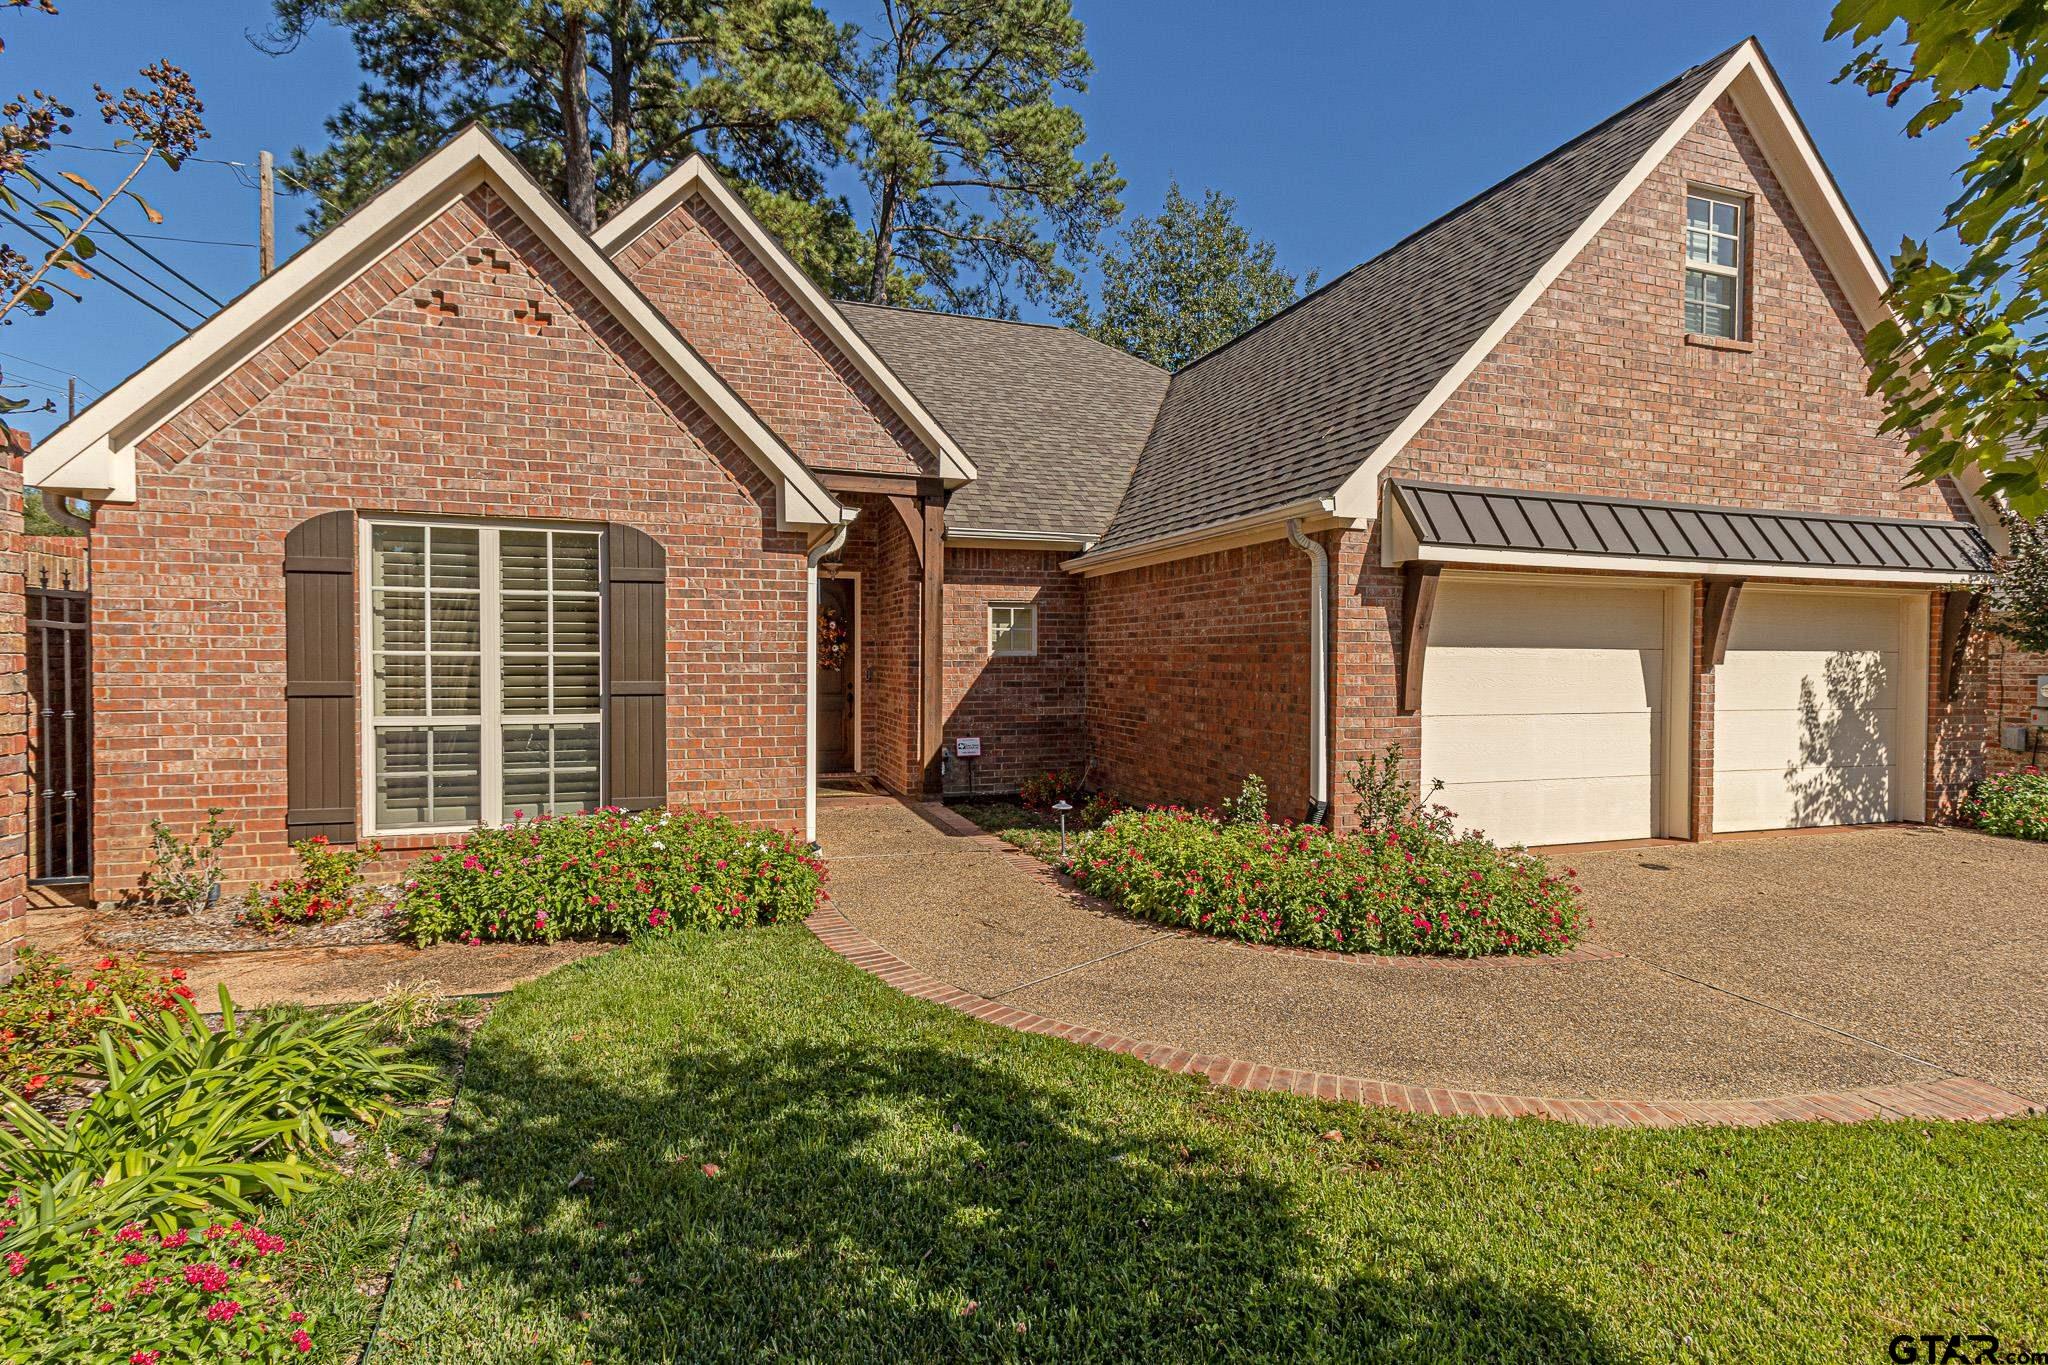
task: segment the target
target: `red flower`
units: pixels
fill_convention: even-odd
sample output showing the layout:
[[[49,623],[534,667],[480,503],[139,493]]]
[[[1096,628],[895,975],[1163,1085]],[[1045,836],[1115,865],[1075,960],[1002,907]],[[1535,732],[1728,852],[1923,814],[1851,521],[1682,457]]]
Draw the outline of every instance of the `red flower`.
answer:
[[[205,1311],[205,1317],[208,1321],[225,1323],[231,1321],[241,1310],[240,1302],[230,1299],[220,1299],[211,1304]]]
[[[309,1334],[302,1328],[292,1332],[290,1340],[296,1351],[301,1354],[309,1353],[312,1348],[312,1341]]]
[[[157,1365],[161,1358],[161,1352],[156,1350],[137,1350],[130,1355],[129,1360],[130,1365]]]
[[[25,1273],[27,1261],[25,1255],[20,1252],[9,1252],[6,1257],[6,1262],[8,1273],[11,1277],[19,1277]]]

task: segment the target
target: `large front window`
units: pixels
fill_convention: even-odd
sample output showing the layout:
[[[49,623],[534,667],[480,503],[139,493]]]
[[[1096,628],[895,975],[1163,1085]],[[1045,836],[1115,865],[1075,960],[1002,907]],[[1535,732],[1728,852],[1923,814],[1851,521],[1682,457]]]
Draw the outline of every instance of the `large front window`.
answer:
[[[596,807],[600,798],[601,655],[601,536],[595,531],[510,525],[364,521],[367,741],[373,833],[457,829],[545,813],[565,814]]]

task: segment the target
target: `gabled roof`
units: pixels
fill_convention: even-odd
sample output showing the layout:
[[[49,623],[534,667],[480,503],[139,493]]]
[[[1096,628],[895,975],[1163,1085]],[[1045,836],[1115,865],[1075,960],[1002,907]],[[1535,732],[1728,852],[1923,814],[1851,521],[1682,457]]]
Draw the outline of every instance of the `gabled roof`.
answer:
[[[975,458],[981,477],[954,493],[946,512],[948,533],[1089,543],[1103,533],[1121,499],[1169,381],[1166,371],[1069,328],[995,320],[928,311],[846,303],[840,306],[854,326],[929,405]]]
[[[592,240],[613,259],[694,193],[707,199],[781,285],[938,459],[940,476],[950,484],[975,479],[978,471],[954,438],[883,359],[879,357],[830,300],[789,256],[703,156],[694,154],[597,228]]]
[[[1678,76],[1615,115],[1175,375],[1124,501],[1106,535],[1075,567],[1095,568],[1314,506],[1359,521],[1378,515],[1378,475],[1720,97],[1734,99],[1864,325],[1882,317],[1886,276],[1753,38]]]
[[[29,484],[119,502],[134,501],[137,444],[343,287],[377,264],[386,253],[467,194],[486,184],[496,191],[752,460],[777,482],[779,520],[790,526],[837,526],[850,515],[489,133],[472,124],[191,333],[46,438],[27,459],[24,478]]]

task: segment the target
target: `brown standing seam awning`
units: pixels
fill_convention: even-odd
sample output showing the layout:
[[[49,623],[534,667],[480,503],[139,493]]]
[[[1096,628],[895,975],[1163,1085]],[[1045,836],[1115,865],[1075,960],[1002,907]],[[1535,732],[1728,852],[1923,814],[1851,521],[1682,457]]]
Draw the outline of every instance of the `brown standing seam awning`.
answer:
[[[1922,521],[1759,510],[1393,480],[1391,493],[1422,544],[1437,552],[1460,549],[1666,560],[1728,565],[1732,572],[1747,565],[1895,573],[1965,575],[1990,571],[1994,552],[1977,526],[1957,521]]]

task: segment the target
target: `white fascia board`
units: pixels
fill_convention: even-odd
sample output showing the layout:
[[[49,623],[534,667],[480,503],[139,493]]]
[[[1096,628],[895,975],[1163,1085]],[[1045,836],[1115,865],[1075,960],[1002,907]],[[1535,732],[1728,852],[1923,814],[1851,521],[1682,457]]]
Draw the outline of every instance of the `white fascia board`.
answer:
[[[55,489],[103,492],[107,501],[133,501],[135,444],[382,259],[390,248],[486,183],[499,193],[762,470],[777,479],[778,517],[785,526],[836,525],[842,509],[832,496],[490,135],[474,125],[460,133],[388,188],[45,440],[31,455],[24,472],[28,481]]]
[[[1263,511],[1101,552],[1092,550],[1061,564],[1065,571],[1091,577],[1215,552],[1284,536],[1287,522],[1300,519],[1309,533],[1354,526],[1355,519],[1333,515],[1334,499],[1324,495],[1276,509]]]
[[[938,455],[940,477],[951,487],[978,478],[977,469],[943,427],[864,340],[835,305],[796,264],[703,157],[695,153],[598,228],[591,239],[609,256],[615,257],[692,192],[703,194],[782,286],[886,400],[894,411]]]
[[[1087,539],[1065,534],[1010,530],[949,528],[944,533],[944,544],[964,548],[1013,548],[1017,549],[1085,551],[1093,542]]]
[[[1741,46],[1503,312],[1337,492],[1338,514],[1367,518],[1379,507],[1383,471],[1666,159],[1703,116],[1725,95],[1735,104],[1865,328],[1888,316],[1883,300],[1889,281],[1755,40]],[[1972,511],[1988,536],[1996,519],[1972,496]]]

